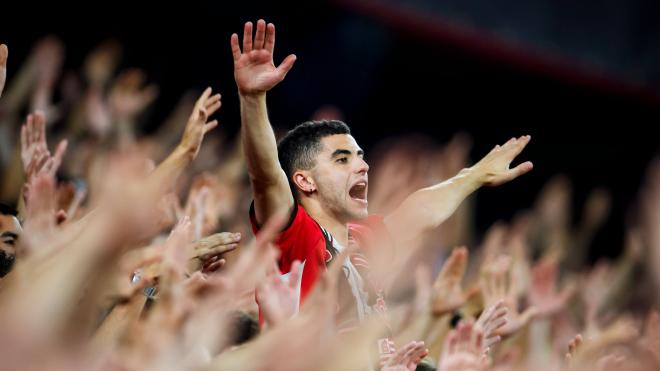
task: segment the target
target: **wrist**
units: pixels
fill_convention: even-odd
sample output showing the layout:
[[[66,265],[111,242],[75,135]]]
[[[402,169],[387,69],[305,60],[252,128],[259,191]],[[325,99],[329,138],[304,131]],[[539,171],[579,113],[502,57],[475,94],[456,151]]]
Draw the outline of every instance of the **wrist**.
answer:
[[[465,168],[458,173],[456,177],[459,178],[467,190],[468,189],[471,193],[481,188],[485,184],[483,175],[479,169],[474,166],[473,167]]]
[[[252,92],[248,92],[242,91],[239,88],[239,96],[240,100],[242,103],[251,104],[255,104],[260,102],[265,99],[266,95],[265,91]]]
[[[177,145],[177,146],[172,153],[172,156],[180,159],[184,159],[189,162],[192,162],[196,154],[196,149],[191,146],[183,142],[182,142]]]

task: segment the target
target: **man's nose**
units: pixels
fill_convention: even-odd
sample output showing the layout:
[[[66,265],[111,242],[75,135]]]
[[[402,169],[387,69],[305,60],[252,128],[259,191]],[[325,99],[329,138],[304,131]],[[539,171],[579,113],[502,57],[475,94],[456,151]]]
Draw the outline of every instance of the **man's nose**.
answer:
[[[361,158],[359,158],[359,166],[358,164],[357,172],[361,174],[365,174],[368,172],[369,168],[369,166],[365,160]]]

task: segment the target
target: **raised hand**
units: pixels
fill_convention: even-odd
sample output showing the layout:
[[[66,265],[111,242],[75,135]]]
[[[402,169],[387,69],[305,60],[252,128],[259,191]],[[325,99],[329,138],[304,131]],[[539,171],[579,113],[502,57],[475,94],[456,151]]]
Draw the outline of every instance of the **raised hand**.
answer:
[[[439,361],[438,371],[460,371],[464,370],[483,371],[487,370],[490,362],[488,356],[483,353],[483,333],[479,330],[474,328],[472,323],[461,321],[455,329],[449,332],[446,338],[442,356]]]
[[[52,103],[52,96],[56,81],[59,76],[65,55],[63,42],[54,37],[49,36],[39,42],[35,50],[34,60],[35,74],[35,85],[32,94],[31,110],[41,110],[49,113],[48,118],[52,120],[56,110]]]
[[[519,313],[517,305],[517,296],[515,288],[515,283],[511,273],[511,259],[506,256],[501,256],[496,259],[486,264],[480,282],[481,289],[486,307],[494,306],[501,301],[507,309],[506,324],[499,329],[495,334],[505,336],[511,335],[527,324],[537,314],[537,309],[533,307],[527,308],[523,313]]]
[[[612,206],[612,195],[607,189],[597,188],[590,192],[584,206],[582,223],[584,228],[594,229],[602,225],[610,214]]]
[[[147,86],[143,86],[146,76],[144,72],[138,69],[130,69],[121,73],[117,78],[109,94],[109,106],[112,113],[119,122],[129,121],[133,119],[155,100],[158,94],[158,89],[156,85],[152,84]]]
[[[174,227],[165,243],[163,250],[163,254],[161,268],[161,279],[163,284],[163,288],[172,288],[174,284],[182,281],[186,273],[186,266],[188,259],[189,252],[192,239],[192,228],[190,219],[185,215]]]
[[[459,247],[454,249],[447,260],[433,285],[432,292],[432,310],[435,315],[440,315],[449,313],[457,309],[463,305],[471,295],[471,293],[466,293],[461,286],[461,282],[465,273],[468,259],[468,252],[466,247]]]
[[[191,256],[188,265],[188,272],[191,273],[198,270],[207,271],[213,271],[223,265],[225,260],[220,257],[226,253],[235,250],[241,240],[241,233],[222,232],[211,235],[198,240],[193,243],[193,247],[190,252]]]
[[[558,289],[557,284],[558,267],[556,261],[548,258],[542,260],[533,267],[531,287],[528,296],[531,304],[537,308],[540,315],[544,316],[551,315],[563,309],[568,301],[575,292],[577,288],[573,285],[567,285],[560,290]]]
[[[33,114],[28,115],[26,122],[21,128],[21,159],[28,184],[34,176],[42,172],[46,172],[53,177],[58,170],[67,147],[67,140],[62,140],[56,148],[55,154],[51,156],[46,144],[46,122],[44,114],[38,111]]]
[[[264,20],[258,20],[256,33],[253,40],[253,23],[247,22],[244,27],[243,44],[242,51],[239,45],[239,39],[237,34],[231,35],[231,46],[234,63],[234,75],[240,93],[244,95],[251,95],[263,93],[271,89],[284,79],[296,60],[296,56],[292,54],[286,57],[280,65],[276,67],[273,60],[275,40],[275,26],[270,22],[267,26]]]
[[[383,365],[380,371],[414,371],[423,358],[428,355],[428,350],[423,342],[412,341],[399,349],[389,357],[387,361]]]
[[[200,238],[216,231],[220,220],[220,215],[225,204],[225,200],[222,195],[222,187],[217,177],[208,173],[203,173],[198,175],[193,179],[185,205],[183,209],[184,214],[190,216],[193,223],[195,240]]]
[[[121,44],[114,40],[106,40],[100,44],[92,51],[87,55],[83,64],[83,72],[86,79],[92,89],[103,89],[111,78],[116,68],[119,63],[122,52]]]
[[[510,164],[522,151],[532,138],[528,135],[517,138],[512,138],[503,145],[497,145],[484,157],[476,164],[471,168],[477,173],[481,183],[488,186],[497,186],[508,182],[530,171],[533,167],[532,162],[528,161],[510,169]]]
[[[276,265],[273,268],[268,274],[266,278],[257,288],[256,297],[266,322],[271,326],[275,326],[298,313],[300,300],[300,284],[302,279],[303,265],[298,261],[293,261],[290,273],[287,283],[283,280]]]
[[[212,95],[212,89],[208,86],[196,102],[192,113],[189,118],[179,145],[185,151],[195,158],[199,152],[204,135],[219,125],[217,120],[208,121],[209,117],[215,113],[221,106],[221,94]]]
[[[498,334],[501,328],[505,326],[507,322],[506,315],[508,310],[502,301],[501,301],[486,308],[479,317],[475,324],[475,330],[483,332],[483,343],[482,343],[484,354],[489,354],[490,348],[501,340],[501,338]]]

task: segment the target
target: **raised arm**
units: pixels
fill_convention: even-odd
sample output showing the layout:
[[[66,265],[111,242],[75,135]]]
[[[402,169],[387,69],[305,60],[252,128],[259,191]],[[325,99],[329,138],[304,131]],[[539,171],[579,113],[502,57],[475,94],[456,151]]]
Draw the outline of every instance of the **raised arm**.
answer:
[[[465,198],[482,186],[496,186],[506,183],[531,170],[533,166],[531,162],[525,162],[512,169],[508,168],[511,163],[530,141],[531,136],[523,136],[519,138],[512,138],[502,146],[497,145],[488,154],[472,167],[461,170],[457,175],[446,181],[417,191],[407,197],[397,209],[385,218],[385,222],[399,244],[409,241],[424,232],[437,227],[452,215],[452,214]]]
[[[275,26],[260,19],[257,23],[257,29],[253,39],[253,26],[251,22],[247,22],[244,27],[243,46],[241,50],[237,33],[231,36],[231,45],[234,63],[234,74],[239,93],[241,109],[241,136],[254,196],[254,203],[257,222],[261,224],[278,211],[283,209],[290,210],[294,205],[294,199],[286,176],[279,163],[276,140],[268,118],[266,103],[266,92],[281,82],[296,60],[295,55],[290,55],[278,66],[274,66],[273,55],[275,39]]]
[[[189,164],[196,158],[201,146],[204,136],[218,125],[218,120],[209,121],[210,116],[214,114],[221,106],[221,98],[220,94],[212,95],[212,90],[209,86],[197,100],[185,128],[180,142],[167,158],[154,170],[148,180],[159,185],[156,188],[161,195],[164,194],[173,187],[176,180]]]

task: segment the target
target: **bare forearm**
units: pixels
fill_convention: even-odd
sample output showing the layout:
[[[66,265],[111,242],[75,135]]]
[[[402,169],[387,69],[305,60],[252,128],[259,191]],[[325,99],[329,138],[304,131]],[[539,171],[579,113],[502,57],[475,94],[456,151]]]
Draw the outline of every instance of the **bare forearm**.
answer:
[[[254,96],[240,95],[242,132],[241,135],[249,173],[252,178],[257,179],[266,183],[279,181],[281,169],[277,155],[277,148],[276,139],[269,121],[267,111],[265,94]]]
[[[481,185],[478,175],[472,168],[462,169],[455,177],[441,183],[419,190],[408,196],[398,208],[386,218],[386,222],[391,229],[396,229],[392,234],[407,236],[404,240],[412,239],[419,234],[437,227],[454,213],[460,204],[471,194],[478,189]]]
[[[150,186],[157,190],[158,194],[163,195],[174,186],[177,179],[185,169],[193,160],[193,154],[180,146],[177,146],[173,152],[162,162],[157,167],[151,174],[148,179]]]
[[[180,103],[175,109],[160,126],[155,135],[157,142],[167,147],[174,145],[179,139],[179,134],[183,129],[188,116],[193,107],[193,101],[190,104]]]
[[[448,180],[430,187],[421,190],[415,193],[413,197],[418,198],[416,201],[426,215],[425,216],[428,221],[426,228],[435,228],[451,216],[458,207],[466,198],[480,187],[480,183],[478,182],[472,169],[463,169],[460,173]]]
[[[253,188],[255,201],[255,208],[258,222],[263,223],[271,215],[283,208],[290,209],[293,205],[293,197],[289,188],[287,178],[279,163],[276,140],[267,115],[266,100],[265,94],[251,96],[241,95],[241,115],[242,127],[241,136],[248,170]]]
[[[147,299],[144,295],[138,294],[133,297],[126,303],[119,304],[114,307],[104,320],[94,335],[94,342],[101,346],[110,347],[115,346],[131,327],[133,327],[138,321]]]
[[[23,270],[21,274],[31,274],[39,272],[35,280],[31,281],[29,293],[21,298],[29,307],[34,309],[33,318],[34,322],[45,334],[60,330],[67,319],[74,318],[74,313],[82,310],[83,306],[87,306],[98,301],[90,296],[90,300],[84,300],[84,304],[71,306],[72,303],[80,302],[80,294],[93,281],[92,277],[101,277],[105,273],[104,262],[112,261],[114,255],[120,250],[113,239],[114,233],[111,228],[107,227],[106,219],[95,218],[90,225],[79,234],[74,235],[70,242],[65,243],[65,247],[53,252],[48,258],[36,259],[32,263],[16,268]],[[55,292],[51,288],[56,284],[59,289]],[[96,295],[98,291],[90,290],[92,295]]]

